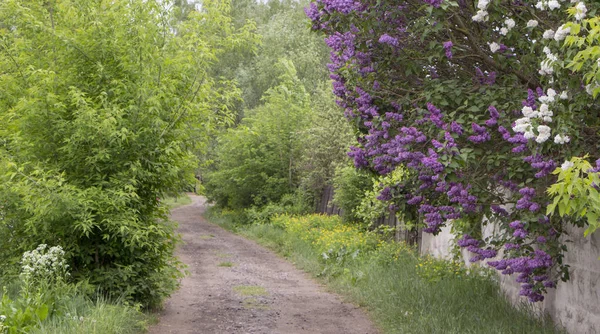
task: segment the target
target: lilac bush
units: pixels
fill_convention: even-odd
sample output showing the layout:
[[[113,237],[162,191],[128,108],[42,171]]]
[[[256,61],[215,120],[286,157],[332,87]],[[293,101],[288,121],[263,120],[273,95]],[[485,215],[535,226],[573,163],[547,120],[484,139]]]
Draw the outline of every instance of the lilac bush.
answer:
[[[357,168],[365,168],[384,175],[403,165],[411,173],[397,187],[385,188],[379,198],[400,210],[420,216],[424,232],[436,234],[452,219],[454,232],[464,236],[456,243],[473,253],[472,262],[484,260],[503,274],[515,274],[522,288],[521,294],[533,302],[542,300],[547,288],[555,287],[558,280],[568,280],[568,267],[561,262],[567,247],[561,243],[565,223],[585,224],[575,218],[551,216],[547,206],[551,199],[545,190],[557,180],[554,172],[565,159],[587,153],[598,154],[598,107],[595,97],[600,91],[597,81],[600,54],[593,58],[581,48],[596,46],[584,36],[593,34],[598,18],[590,16],[600,5],[588,1],[464,0],[347,1],[335,0],[315,0],[306,11],[316,30],[322,32],[331,51],[330,75],[338,104],[358,131],[358,144],[349,151]],[[484,243],[481,231],[482,221],[494,223],[502,230]],[[485,260],[495,258],[502,249],[501,260]]]

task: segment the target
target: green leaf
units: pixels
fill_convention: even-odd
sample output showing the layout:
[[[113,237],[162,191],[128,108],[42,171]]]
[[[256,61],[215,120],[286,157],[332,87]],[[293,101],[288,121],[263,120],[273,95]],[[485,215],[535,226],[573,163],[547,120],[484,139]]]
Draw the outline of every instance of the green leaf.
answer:
[[[40,305],[42,306],[38,306],[35,312],[40,321],[44,321],[48,316],[49,312],[49,308],[48,305],[44,304]]]

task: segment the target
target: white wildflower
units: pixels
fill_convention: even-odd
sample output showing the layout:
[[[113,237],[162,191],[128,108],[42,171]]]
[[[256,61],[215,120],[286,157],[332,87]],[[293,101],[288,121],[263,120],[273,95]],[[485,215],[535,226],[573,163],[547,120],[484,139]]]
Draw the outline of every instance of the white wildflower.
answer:
[[[527,27],[529,28],[533,28],[537,27],[539,23],[537,22],[539,21],[533,20],[529,20],[527,23]]]
[[[499,33],[504,36],[506,36],[507,35],[509,31],[506,27],[503,27],[501,28]]]

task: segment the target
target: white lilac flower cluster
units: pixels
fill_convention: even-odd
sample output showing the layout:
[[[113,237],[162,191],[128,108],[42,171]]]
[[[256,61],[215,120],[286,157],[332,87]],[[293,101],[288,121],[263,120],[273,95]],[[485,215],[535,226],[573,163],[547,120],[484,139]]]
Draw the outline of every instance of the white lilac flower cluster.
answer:
[[[500,34],[504,36],[506,36],[510,30],[511,30],[515,27],[516,23],[512,18],[509,18],[504,21],[504,25],[500,30]]]
[[[493,42],[488,44],[492,53],[496,53],[501,48],[499,44],[495,42]]]
[[[541,0],[536,3],[535,7],[540,10],[553,10],[557,9],[561,7],[561,4],[556,0]]]
[[[580,21],[586,17],[587,9],[584,3],[580,1],[575,7],[576,11],[574,16],[577,21]],[[575,1],[571,1],[572,3]]]
[[[570,29],[569,27],[565,27],[565,25],[563,25],[559,27],[554,34],[553,38],[558,42],[564,40],[569,33],[570,33]]]
[[[538,26],[539,24],[540,23],[536,20],[532,20],[534,19],[528,21],[526,26],[529,28],[534,28]]]
[[[66,252],[59,246],[49,247],[45,244],[41,244],[34,250],[23,253],[21,264],[21,277],[25,280],[30,281],[33,279],[52,279],[63,275],[68,276],[67,270],[69,266],[67,264],[64,256]]]
[[[539,73],[541,75],[551,75],[554,71],[553,66],[552,68],[553,63],[557,61],[558,57],[556,55],[552,54],[551,50],[547,47],[544,47],[543,51],[546,56],[546,60],[545,58],[540,64],[540,68]]]
[[[568,160],[567,160],[561,165],[561,169],[565,171],[569,169],[574,166],[574,163]]]
[[[475,22],[484,22],[488,20],[488,14],[487,9],[490,2],[490,0],[479,0],[477,6],[478,10],[476,14],[471,18]]]
[[[555,102],[558,93],[550,87],[547,91],[546,95],[539,97],[540,106],[538,110],[534,110],[529,106],[524,106],[522,109],[523,118],[517,119],[513,127],[513,131],[520,133],[527,139],[535,138],[535,141],[540,144],[545,142],[550,138],[552,130],[549,126],[542,124],[537,126],[537,137],[534,131],[533,119],[540,119],[546,123],[552,123],[553,111],[549,109],[551,103]],[[570,137],[566,135],[557,134],[554,139],[554,142],[558,144],[564,144],[570,142]],[[566,92],[563,92],[557,97],[561,99],[566,99],[568,96]]]

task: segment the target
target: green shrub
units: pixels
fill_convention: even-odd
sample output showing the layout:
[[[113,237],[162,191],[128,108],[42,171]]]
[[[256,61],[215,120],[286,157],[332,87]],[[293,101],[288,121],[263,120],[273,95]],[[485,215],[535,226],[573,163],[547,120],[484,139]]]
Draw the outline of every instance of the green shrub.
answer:
[[[356,222],[360,221],[356,214],[357,209],[363,200],[367,191],[373,187],[373,176],[362,170],[358,170],[351,166],[337,167],[333,181],[335,192],[333,202],[343,210],[343,219],[347,222]]]
[[[253,223],[262,224],[271,222],[272,218],[283,214],[296,215],[304,214],[310,212],[311,209],[309,204],[305,202],[305,198],[301,194],[297,193],[284,195],[278,203],[269,203],[261,207],[254,206],[245,210],[246,216],[249,223]]]
[[[203,1],[203,11],[194,11],[184,20],[178,20],[172,5],[160,0],[37,1],[3,0],[0,4],[0,31],[2,41],[0,86],[10,89],[0,94],[0,254],[0,276],[14,271],[20,254],[40,243],[64,245],[74,280],[88,281],[112,296],[121,296],[154,308],[177,287],[180,265],[173,255],[177,239],[166,209],[160,205],[158,199],[181,190],[191,183],[197,160],[193,153],[204,148],[210,133],[219,127],[232,121],[228,106],[240,93],[232,82],[213,78],[209,73],[218,54],[230,49],[245,49],[257,40],[249,26],[236,30],[228,22],[228,4],[217,1]]]

